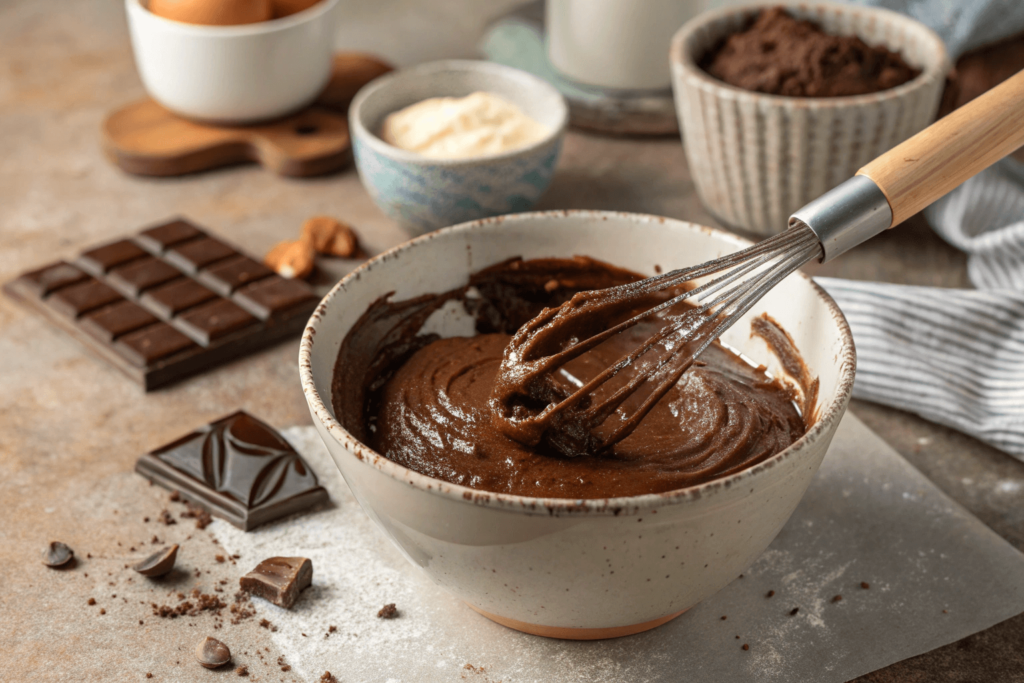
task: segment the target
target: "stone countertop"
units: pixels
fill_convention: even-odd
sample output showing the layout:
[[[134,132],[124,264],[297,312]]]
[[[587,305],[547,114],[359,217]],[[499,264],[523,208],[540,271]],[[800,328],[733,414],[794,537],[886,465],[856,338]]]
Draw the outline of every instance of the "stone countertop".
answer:
[[[241,407],[279,427],[310,422],[296,374],[297,339],[164,390],[145,394],[66,335],[8,299],[0,298],[0,547],[6,582],[0,597],[0,678],[15,680],[147,680],[211,680],[192,660],[193,643],[210,633],[230,644],[237,663],[250,666],[250,680],[298,680],[281,669],[259,613],[234,625],[229,610],[170,620],[154,616],[151,603],[178,604],[177,593],[200,587],[231,602],[237,577],[263,558],[225,558],[210,534],[177,516],[184,508],[131,472],[137,455]],[[0,9],[0,280],[167,217],[183,214],[259,256],[280,239],[293,238],[305,217],[324,212],[352,222],[370,253],[378,253],[408,237],[372,204],[353,170],[311,180],[281,179],[252,165],[175,179],[129,177],[108,163],[100,150],[99,126],[109,109],[143,95],[131,58],[121,3],[111,0],[7,0]],[[539,209],[578,208],[646,212],[715,225],[697,199],[678,139],[640,140],[599,137],[570,132],[555,179]],[[855,401],[852,410],[941,488],[1015,546],[1024,551],[1024,464],[968,437],[895,410]],[[919,218],[826,266],[828,275],[940,286],[965,285],[965,257],[941,242]],[[1024,615],[964,640],[863,677],[862,681],[1024,680]],[[123,568],[154,548],[153,535],[160,543],[181,542],[180,573],[153,584]],[[71,571],[47,571],[37,557],[49,540],[63,540],[76,550],[79,564]],[[330,282],[354,267],[356,261],[325,262],[320,280]],[[156,520],[166,507],[178,521],[169,527]]]

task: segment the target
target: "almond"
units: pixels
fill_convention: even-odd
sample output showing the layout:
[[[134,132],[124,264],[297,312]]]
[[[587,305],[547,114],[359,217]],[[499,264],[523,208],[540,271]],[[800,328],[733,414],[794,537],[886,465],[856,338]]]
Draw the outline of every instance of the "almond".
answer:
[[[304,279],[312,273],[315,262],[315,254],[311,245],[304,240],[297,240],[293,241],[285,241],[278,244],[269,251],[264,260],[265,265],[273,270],[283,277],[291,279],[295,278]]]
[[[358,239],[354,231],[348,224],[328,216],[314,216],[305,221],[302,227],[302,240],[309,244],[317,253],[344,258],[353,258],[359,251]]]

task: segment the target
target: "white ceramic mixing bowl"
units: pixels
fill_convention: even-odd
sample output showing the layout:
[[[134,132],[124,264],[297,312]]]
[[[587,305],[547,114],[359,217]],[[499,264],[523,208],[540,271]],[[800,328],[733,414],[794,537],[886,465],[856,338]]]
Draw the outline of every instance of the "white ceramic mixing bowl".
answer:
[[[187,118],[227,124],[243,124],[276,118],[293,112],[312,102],[326,86],[331,74],[336,24],[340,0],[323,0],[308,9],[289,16],[264,22],[232,26],[194,25],[166,19],[148,12],[143,0],[125,0],[129,28],[137,69],[148,94],[164,107]]]
[[[371,303],[393,290],[396,301],[464,286],[471,273],[509,258],[590,256],[646,274],[714,259],[749,244],[734,235],[702,226],[652,216],[604,212],[562,211],[507,216],[464,224],[419,237],[369,261],[336,285],[313,314],[302,340],[299,359],[301,381],[316,427],[362,508],[413,562],[435,581],[496,622],[533,634],[576,639],[607,638],[635,633],[663,624],[730,583],[763,552],[794,511],[824,456],[850,398],[855,368],[854,346],[847,322],[831,298],[802,273],[786,278],[722,339],[779,376],[786,374],[764,343],[750,334],[750,318],[766,312],[792,336],[809,369],[820,381],[816,421],[805,436],[780,454],[733,476],[669,493],[596,500],[540,499],[480,491],[426,477],[388,460],[355,439],[335,417],[331,397],[334,368],[342,340]]]

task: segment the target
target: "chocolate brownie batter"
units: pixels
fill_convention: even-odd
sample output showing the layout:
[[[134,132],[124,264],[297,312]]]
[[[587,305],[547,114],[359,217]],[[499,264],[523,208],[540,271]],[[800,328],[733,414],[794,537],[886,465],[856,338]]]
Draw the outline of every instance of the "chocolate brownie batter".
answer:
[[[482,490],[538,497],[600,498],[670,491],[732,474],[773,456],[803,435],[807,427],[793,400],[804,397],[813,406],[813,388],[799,392],[771,378],[719,344],[713,344],[658,403],[630,436],[599,454],[568,458],[541,445],[526,445],[504,435],[493,426],[490,402],[496,373],[512,333],[546,307],[557,306],[577,292],[639,280],[641,276],[588,258],[512,260],[476,273],[467,288],[401,302],[377,301],[359,320],[341,346],[333,388],[335,413],[348,430],[387,458],[429,476]],[[610,339],[571,362],[553,383],[566,392],[613,362],[665,323],[655,318]],[[449,315],[464,308],[476,335],[444,338],[418,332],[431,315]],[[787,336],[764,319],[758,323],[774,330],[766,336],[771,345]]]
[[[763,10],[750,27],[728,37],[701,61],[701,67],[713,76],[735,87],[768,94],[798,97],[839,97],[873,93],[899,86],[915,78],[921,71],[908,65],[900,55],[881,46],[869,46],[856,36],[840,36],[828,34],[813,22],[792,18],[781,6]]]

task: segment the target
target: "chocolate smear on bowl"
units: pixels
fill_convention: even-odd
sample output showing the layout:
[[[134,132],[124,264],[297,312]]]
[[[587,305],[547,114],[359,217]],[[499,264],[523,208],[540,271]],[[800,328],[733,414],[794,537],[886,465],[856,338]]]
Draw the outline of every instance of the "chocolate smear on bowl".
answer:
[[[151,578],[155,578],[163,576],[172,571],[174,567],[179,546],[175,544],[156,551],[143,560],[133,566],[133,569],[144,576]]]
[[[74,552],[70,547],[63,543],[58,541],[54,541],[49,543],[42,553],[42,560],[45,565],[52,568],[63,568],[71,565],[74,559]]]
[[[773,95],[819,98],[852,96],[874,93],[897,87],[917,77],[921,71],[909,65],[901,55],[882,46],[871,46],[855,35],[832,35],[814,22],[795,18],[782,7],[763,9],[747,28],[730,35],[701,59],[700,67],[719,80],[739,88]]]
[[[206,637],[198,643],[195,649],[195,658],[203,667],[212,669],[220,667],[231,661],[231,654],[229,648],[222,642],[211,637]]]
[[[302,590],[311,585],[313,573],[312,563],[308,558],[296,557],[272,557],[263,561],[253,570],[240,579],[241,589],[250,594],[268,600],[274,604],[287,609],[293,606]]]

